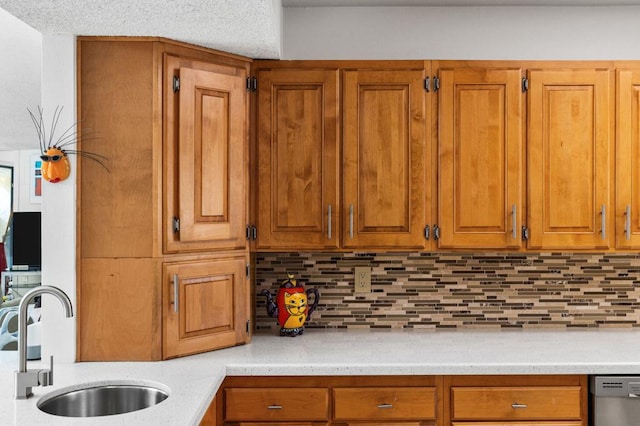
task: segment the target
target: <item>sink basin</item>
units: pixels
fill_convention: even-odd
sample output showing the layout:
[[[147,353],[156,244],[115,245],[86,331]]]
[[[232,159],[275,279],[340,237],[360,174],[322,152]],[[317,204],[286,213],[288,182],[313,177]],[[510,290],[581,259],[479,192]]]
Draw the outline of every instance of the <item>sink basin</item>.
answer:
[[[116,383],[100,384],[101,383],[88,384],[55,392],[42,398],[37,405],[40,410],[53,415],[69,417],[91,417],[106,416],[127,413],[144,409],[160,403],[169,397],[169,391],[162,389],[158,385],[121,382]]]

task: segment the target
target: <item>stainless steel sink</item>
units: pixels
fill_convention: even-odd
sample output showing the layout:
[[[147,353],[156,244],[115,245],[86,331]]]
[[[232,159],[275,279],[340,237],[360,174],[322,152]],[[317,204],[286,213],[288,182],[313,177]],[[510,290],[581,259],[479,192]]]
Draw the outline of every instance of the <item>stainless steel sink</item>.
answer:
[[[69,417],[96,417],[127,413],[147,408],[160,403],[169,397],[169,392],[152,385],[121,382],[105,384],[87,384],[81,388],[77,388],[45,396],[36,404],[40,410],[53,415]]]

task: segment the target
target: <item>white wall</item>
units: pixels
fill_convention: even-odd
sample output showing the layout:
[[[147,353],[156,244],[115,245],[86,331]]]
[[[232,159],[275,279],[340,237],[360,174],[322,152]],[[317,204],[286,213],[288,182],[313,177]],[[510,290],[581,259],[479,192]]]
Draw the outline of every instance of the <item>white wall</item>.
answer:
[[[54,184],[47,182],[43,183],[42,211],[42,284],[57,286],[67,293],[75,310],[76,306],[76,187],[76,163],[74,155],[70,155],[71,174],[67,180]],[[46,111],[54,111],[58,104],[65,107],[59,123],[59,129],[66,129],[76,121],[76,76],[75,37],[70,35],[60,35],[44,34],[43,42],[42,104]],[[46,359],[53,354],[57,362],[75,362],[76,336],[75,318],[66,319],[62,306],[53,296],[44,296],[43,300],[42,321],[42,360]]]
[[[42,38],[40,33],[4,10],[0,8],[0,75],[0,146],[0,150],[38,149],[39,145],[35,130],[27,112],[26,108],[34,108],[40,104],[41,82],[41,60]]]
[[[277,42],[278,54],[280,58],[282,55],[282,46],[283,34],[282,30],[283,24],[282,22],[283,14],[282,0],[273,0],[273,26],[276,33],[274,37]]]
[[[640,59],[640,6],[598,7],[504,7],[298,7],[284,8],[283,59],[562,59]]]
[[[32,184],[31,186],[32,178],[31,159],[32,155],[39,155],[41,151],[37,150],[4,151],[0,149],[0,165],[13,167],[14,178],[13,211],[41,211],[41,203],[34,201],[31,196]]]

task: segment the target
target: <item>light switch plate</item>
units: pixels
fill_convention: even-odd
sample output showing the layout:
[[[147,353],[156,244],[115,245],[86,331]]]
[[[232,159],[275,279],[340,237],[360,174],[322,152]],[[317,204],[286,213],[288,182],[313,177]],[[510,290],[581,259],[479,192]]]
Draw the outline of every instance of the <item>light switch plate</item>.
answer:
[[[371,293],[371,267],[354,267],[354,293]]]

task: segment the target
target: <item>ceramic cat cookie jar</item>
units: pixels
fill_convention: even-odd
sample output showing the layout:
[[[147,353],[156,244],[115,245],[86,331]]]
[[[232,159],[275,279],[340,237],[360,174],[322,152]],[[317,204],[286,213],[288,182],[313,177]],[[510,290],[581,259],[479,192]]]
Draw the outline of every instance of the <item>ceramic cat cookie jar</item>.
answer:
[[[309,289],[305,291],[304,286],[296,281],[292,274],[288,274],[288,279],[283,281],[277,293],[275,303],[269,291],[265,289],[260,293],[267,298],[267,314],[271,317],[277,317],[278,323],[281,327],[280,336],[290,336],[292,337],[303,334],[305,322],[316,308],[319,301],[319,293],[317,289]],[[312,306],[307,305],[310,294],[314,295]]]

